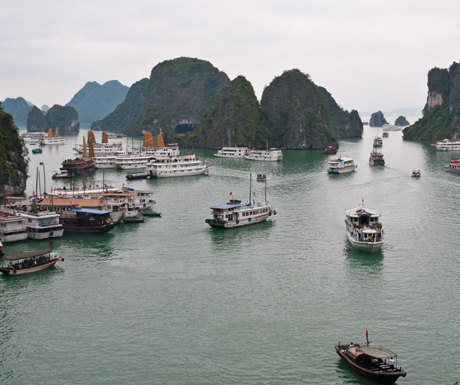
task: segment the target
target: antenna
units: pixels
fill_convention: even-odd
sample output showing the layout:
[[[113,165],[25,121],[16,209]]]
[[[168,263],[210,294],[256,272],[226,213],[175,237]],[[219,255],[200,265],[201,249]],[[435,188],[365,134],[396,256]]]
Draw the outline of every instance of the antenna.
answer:
[[[250,173],[250,182],[249,197],[249,202],[251,202],[251,196],[252,180],[252,173]]]

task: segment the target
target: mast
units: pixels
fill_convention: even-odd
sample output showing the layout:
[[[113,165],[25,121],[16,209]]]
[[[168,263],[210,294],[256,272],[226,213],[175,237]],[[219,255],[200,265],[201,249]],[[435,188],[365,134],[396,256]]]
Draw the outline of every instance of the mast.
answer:
[[[265,183],[265,203],[267,203],[267,181],[266,177],[264,181]]]
[[[250,173],[250,182],[249,197],[249,203],[251,203],[251,196],[252,180],[252,173]]]

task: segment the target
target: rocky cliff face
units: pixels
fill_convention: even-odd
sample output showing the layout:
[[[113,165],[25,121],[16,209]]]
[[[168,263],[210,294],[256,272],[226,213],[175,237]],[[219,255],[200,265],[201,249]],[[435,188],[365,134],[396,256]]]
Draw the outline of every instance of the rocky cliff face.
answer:
[[[377,112],[372,114],[370,119],[369,124],[372,127],[382,127],[383,125],[388,123],[384,117],[384,114],[380,111]]]
[[[324,88],[319,86],[318,88],[320,91],[322,98],[327,110],[329,118],[331,131],[336,138],[361,138],[363,133],[363,123],[357,111],[353,110],[349,112],[341,108],[329,92]]]
[[[19,97],[15,99],[7,98],[2,104],[4,112],[13,115],[14,125],[21,127],[25,127],[27,123],[27,118],[29,112],[32,108],[23,97]]]
[[[264,90],[261,101],[261,109],[264,116],[267,128],[270,133],[270,146],[283,147],[290,149],[322,149],[329,145],[338,145],[330,129],[330,122],[326,107],[323,101],[318,87],[304,74],[295,68],[294,70],[286,71],[280,76],[275,78]]]
[[[3,111],[0,103],[0,197],[3,198],[5,194],[12,195],[22,194],[26,190],[27,169],[28,167],[27,150],[19,136],[18,129],[13,123],[13,116]]]
[[[151,73],[146,100],[139,113],[124,129],[125,132],[134,133],[139,133],[144,129],[155,135],[161,133],[167,142],[174,140],[175,134],[194,130],[199,120],[206,110],[211,107],[218,93],[229,81],[229,77],[206,61],[192,58],[181,57],[176,59],[164,61],[153,68]]]
[[[34,131],[46,131],[50,128],[58,128],[60,133],[63,132],[78,132],[80,128],[80,125],[77,111],[72,107],[55,105],[49,109],[44,117],[43,114],[37,107],[34,107],[29,114],[27,124],[27,129],[29,132]]]
[[[90,124],[95,121],[103,118],[110,113],[114,111],[117,106],[124,101],[129,89],[128,87],[123,85],[118,80],[114,80],[106,82],[102,85],[96,82],[87,82],[83,88],[75,94],[75,95],[66,106],[72,106],[78,111],[79,121],[83,124]]]
[[[238,77],[223,87],[217,96],[211,108],[207,110],[199,121],[196,131],[192,134],[183,136],[179,135],[176,136],[181,146],[189,147],[193,146],[219,149],[225,146],[254,146],[256,142],[264,143],[268,136],[263,132],[262,117],[257,99],[253,88],[250,82],[243,76]]]
[[[149,82],[149,78],[144,78],[131,86],[125,99],[122,103],[118,105],[114,111],[106,116],[102,119],[94,122],[90,125],[92,130],[102,130],[120,132],[133,120],[134,120],[145,103],[148,91]]]
[[[460,140],[460,64],[454,62],[449,69],[444,69],[434,68],[428,72],[428,91],[427,102],[423,111],[423,117],[412,125],[404,129],[403,133],[405,139],[429,140],[437,140],[447,138]]]

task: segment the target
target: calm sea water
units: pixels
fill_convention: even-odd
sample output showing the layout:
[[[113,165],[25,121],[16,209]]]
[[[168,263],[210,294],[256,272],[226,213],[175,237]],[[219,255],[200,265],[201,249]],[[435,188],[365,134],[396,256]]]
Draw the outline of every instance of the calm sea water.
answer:
[[[460,176],[443,170],[452,154],[437,151],[427,143],[403,142],[401,132],[390,132],[382,148],[387,166],[375,169],[367,164],[374,136],[382,130],[366,126],[363,139],[341,141],[339,153],[353,157],[358,165],[355,173],[338,176],[326,174],[327,156],[318,151],[285,151],[282,163],[267,163],[214,158],[214,151],[186,149],[212,164],[210,175],[166,180],[143,180],[131,182],[130,187],[153,190],[162,218],[149,218],[142,224],[118,224],[114,230],[101,236],[65,236],[52,242],[54,251],[66,260],[50,270],[26,277],[0,277],[0,382],[8,384],[367,384],[341,363],[333,347],[339,342],[363,342],[368,328],[370,340],[398,352],[398,364],[409,373],[398,384],[451,384],[460,379],[459,350],[460,271],[459,248],[460,217],[458,203]],[[268,174],[267,195],[278,214],[263,224],[225,231],[210,228],[204,221],[210,214],[209,206],[226,202],[230,194],[243,200],[248,198],[250,173],[257,200],[264,198],[264,184],[254,181],[257,171]],[[366,207],[380,211],[387,238],[381,253],[366,254],[351,249],[345,234],[344,211],[357,206],[364,199]],[[35,173],[44,161],[47,189],[65,184],[49,177],[65,158],[72,157],[72,146],[86,131],[64,145],[43,147],[43,154],[32,154],[27,194],[36,190]],[[6,255],[47,247],[48,241],[30,241],[5,245]],[[126,186],[125,171],[106,171],[104,178]],[[85,181],[97,185],[102,178],[102,171],[97,171]],[[413,168],[423,172],[419,180],[410,177]],[[126,141],[137,145],[139,138]]]

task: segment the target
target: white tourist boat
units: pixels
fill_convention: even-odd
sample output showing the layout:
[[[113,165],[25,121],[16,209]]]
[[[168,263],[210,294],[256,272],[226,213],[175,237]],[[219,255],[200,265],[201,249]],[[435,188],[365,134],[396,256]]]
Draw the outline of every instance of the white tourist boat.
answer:
[[[64,144],[66,143],[64,138],[58,135],[58,128],[55,129],[55,133],[54,137],[52,134],[52,130],[50,128],[47,135],[42,135],[39,140],[40,145],[49,145]]]
[[[192,154],[192,155],[163,159],[156,159],[149,161],[146,168],[152,177],[159,178],[201,175],[207,173],[211,165],[206,165]]]
[[[117,156],[117,168],[124,170],[130,170],[145,169],[149,160],[153,157],[149,156],[145,156],[136,154],[129,154],[125,155]]]
[[[385,131],[400,131],[403,129],[399,126],[394,125],[387,123],[383,125],[382,128]]]
[[[233,199],[231,192],[230,194],[230,199],[228,203],[217,205],[210,207],[212,211],[212,218],[204,220],[205,222],[214,228],[222,228],[226,229],[250,225],[262,222],[269,218],[272,214],[276,215],[276,212],[272,206],[268,202],[265,195],[265,202],[255,202],[255,200],[243,203],[239,200]],[[249,197],[251,198],[251,189],[250,187]]]
[[[460,141],[453,141],[449,139],[443,139],[445,140],[437,141],[436,144],[436,150],[445,151],[456,151],[460,150]]]
[[[97,169],[115,169],[117,168],[118,160],[118,155],[99,155],[92,158],[95,164]]]
[[[107,143],[94,143],[93,148],[95,156],[100,155],[109,155],[118,154],[123,151],[123,146],[122,142],[111,142]],[[76,144],[73,150],[78,153],[83,154],[84,150],[83,144]],[[86,144],[87,153],[89,153],[89,144]]]
[[[365,208],[363,202],[359,207],[352,209],[346,211],[345,226],[346,224],[347,237],[352,246],[357,249],[362,251],[371,252],[379,251],[382,247],[384,242],[384,231],[381,222],[379,222],[380,214],[373,210]]]
[[[245,159],[257,161],[281,161],[283,158],[283,154],[281,150],[275,148],[271,148],[267,150],[250,150],[248,154],[244,156]]]
[[[6,209],[2,209],[0,213],[0,242],[4,243],[8,242],[12,242],[24,240],[28,237],[28,233],[27,228],[25,223],[26,219],[21,216],[17,215],[13,210]]]
[[[177,143],[173,143],[162,147],[142,147],[134,152],[144,156],[149,156],[158,159],[162,159],[178,157],[180,155],[180,151],[179,147]]]
[[[39,143],[41,137],[44,136],[44,132],[28,132],[21,134],[20,138],[25,142]]]
[[[370,154],[369,160],[369,164],[375,166],[383,166],[385,165],[384,154],[379,152],[374,148],[372,152]]]
[[[336,159],[331,159],[328,163],[327,172],[331,174],[339,174],[346,173],[354,171],[357,167],[357,166],[352,158],[346,156],[344,157],[340,157]]]
[[[137,207],[139,211],[143,211],[152,210],[156,202],[152,197],[153,191],[149,190],[139,190],[124,186],[122,191],[133,193],[135,194],[134,199],[134,203],[136,207]]]
[[[247,155],[249,155],[250,151],[251,150],[247,147],[224,147],[220,150],[218,150],[218,152],[214,154],[214,156],[224,158],[229,158],[242,159]]]
[[[26,219],[26,225],[28,233],[28,238],[37,240],[60,237],[63,235],[64,231],[62,224],[59,223],[59,214],[55,212],[44,211],[35,213],[30,212],[24,213],[20,213],[18,214]]]

